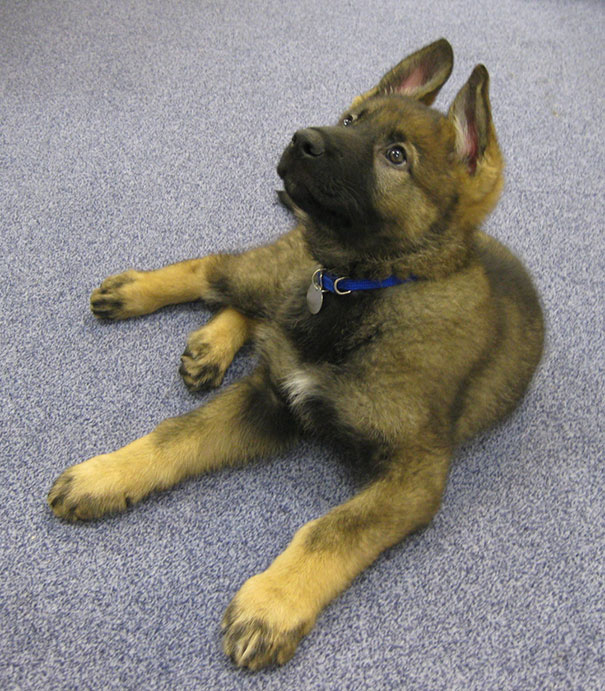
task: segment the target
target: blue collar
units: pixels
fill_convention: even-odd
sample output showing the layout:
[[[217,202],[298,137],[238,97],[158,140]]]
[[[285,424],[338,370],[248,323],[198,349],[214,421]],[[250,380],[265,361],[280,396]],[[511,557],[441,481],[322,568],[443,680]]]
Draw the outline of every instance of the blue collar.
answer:
[[[343,277],[338,277],[323,270],[320,270],[319,282],[325,290],[340,295],[348,294],[354,291],[363,290],[370,290],[389,287],[417,280],[415,276],[411,276],[405,279],[401,279],[393,275],[381,281],[369,279],[362,279],[356,280]]]
[[[345,277],[339,277],[326,271],[324,268],[318,268],[312,275],[311,282],[307,294],[307,304],[312,314],[318,313],[322,306],[323,302],[323,293],[328,292],[338,295],[347,295],[355,291],[366,290],[370,290],[400,285],[404,283],[416,281],[416,277],[412,275],[405,279],[401,279],[393,275],[383,280],[363,279],[356,280]]]

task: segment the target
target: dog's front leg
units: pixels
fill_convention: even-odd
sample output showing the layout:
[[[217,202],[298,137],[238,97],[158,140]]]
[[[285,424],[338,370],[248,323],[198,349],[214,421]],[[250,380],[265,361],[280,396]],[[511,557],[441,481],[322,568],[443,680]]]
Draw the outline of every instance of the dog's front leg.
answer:
[[[223,619],[223,648],[236,664],[255,669],[271,664],[282,664],[291,658],[301,638],[309,632],[321,610],[384,550],[401,540],[404,536],[428,523],[439,507],[449,465],[449,453],[440,452],[428,453],[419,451],[417,455],[403,454],[393,462],[388,472],[351,500],[333,510],[326,515],[303,526],[283,553],[277,557],[268,569],[245,582],[228,607]]]
[[[253,374],[228,388],[203,407],[182,416],[165,420],[151,433],[112,453],[97,456],[67,469],[57,478],[48,495],[48,501],[54,513],[59,517],[74,521],[97,518],[107,513],[120,511],[137,502],[154,490],[167,489],[187,477],[209,471],[228,464],[234,464],[275,453],[294,440],[296,433],[296,426],[288,410],[272,389],[265,370],[261,366]]]
[[[218,387],[222,382],[226,371],[236,354],[247,341],[253,338],[254,330],[256,323],[253,319],[246,317],[232,307],[226,307],[220,311],[202,327],[189,334],[185,351],[181,357],[181,365],[179,370],[184,382],[191,392]]]
[[[299,267],[302,261],[311,261],[302,237],[302,229],[298,227],[278,238],[274,243],[238,254],[214,254],[201,258],[185,260],[159,269],[144,271],[132,269],[109,277],[96,289],[92,292],[90,302],[93,314],[99,318],[116,320],[148,314],[168,305],[199,300],[208,300],[226,306],[243,306],[245,312],[253,312],[255,317],[267,311],[266,302],[274,298],[293,267]]]
[[[90,302],[93,314],[98,318],[117,320],[151,313],[167,305],[198,300],[208,300],[225,307],[212,320],[189,336],[180,371],[187,386],[192,390],[219,386],[235,354],[253,334],[255,323],[249,316],[264,317],[272,314],[276,298],[293,267],[300,267],[301,263],[311,261],[302,238],[302,232],[299,226],[271,244],[236,255],[220,254],[184,261],[154,270],[145,271],[131,270],[109,277],[92,293]],[[246,311],[248,316],[244,316],[240,311]]]
[[[222,255],[211,255],[206,257],[188,260],[169,265],[159,269],[144,271],[132,269],[109,277],[91,294],[90,305],[93,313],[97,318],[117,320],[149,314],[167,305],[199,300],[208,289],[207,275],[211,266],[221,261]]]
[[[270,318],[274,313],[284,285],[293,270],[298,269],[303,263],[312,262],[302,241],[300,229],[296,229],[270,245],[250,250],[242,255],[217,255],[206,268],[202,298],[226,307],[204,326],[190,334],[179,371],[191,391],[219,386],[235,354],[253,335],[257,319]]]

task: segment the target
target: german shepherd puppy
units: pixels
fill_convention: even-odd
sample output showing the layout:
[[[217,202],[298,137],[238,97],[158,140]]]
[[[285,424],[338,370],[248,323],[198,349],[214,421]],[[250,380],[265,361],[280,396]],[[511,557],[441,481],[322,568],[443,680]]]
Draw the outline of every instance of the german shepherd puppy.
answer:
[[[71,520],[90,519],[127,508],[153,491],[168,488],[189,476],[283,451],[305,432],[336,439],[349,459],[362,458],[373,479],[350,500],[300,528],[287,548],[265,571],[247,580],[228,606],[223,619],[223,649],[239,665],[254,669],[288,661],[322,609],[383,551],[430,521],[439,507],[454,447],[515,409],[542,355],[543,323],[538,297],[523,266],[507,249],[477,228],[501,194],[503,163],[491,116],[487,68],[478,64],[445,115],[429,107],[452,70],[453,56],[449,43],[442,39],[409,56],[384,76],[377,86],[357,98],[335,126],[298,130],[279,160],[278,172],[300,220],[297,227],[270,245],[237,255],[218,254],[149,271],[129,271],[107,279],[91,296],[92,311],[99,318],[118,319],[149,313],[165,305],[199,299],[225,308],[204,327],[190,336],[180,372],[191,389],[218,385],[235,352],[251,336],[256,343],[259,362],[254,372],[191,413],[162,422],[152,433],[118,450],[68,468],[54,483],[47,500],[57,516]]]

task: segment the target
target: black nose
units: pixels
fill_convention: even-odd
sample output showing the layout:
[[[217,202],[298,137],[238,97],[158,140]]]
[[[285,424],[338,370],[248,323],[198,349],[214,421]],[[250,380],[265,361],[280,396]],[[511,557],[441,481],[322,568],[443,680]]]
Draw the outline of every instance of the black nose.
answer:
[[[321,156],[325,153],[325,146],[321,134],[316,130],[309,128],[297,131],[292,138],[292,143],[296,150],[300,152],[305,157],[311,157],[315,158]]]

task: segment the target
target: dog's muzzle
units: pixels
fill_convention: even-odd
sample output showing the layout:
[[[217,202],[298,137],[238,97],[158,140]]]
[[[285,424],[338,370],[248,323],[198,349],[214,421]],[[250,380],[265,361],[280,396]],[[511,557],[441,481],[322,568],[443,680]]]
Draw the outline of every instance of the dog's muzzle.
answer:
[[[311,128],[308,128],[297,131],[292,137],[291,146],[295,155],[302,158],[317,158],[323,155],[326,150],[325,144],[322,136],[319,131]]]
[[[296,161],[313,161],[323,156],[326,152],[326,148],[324,140],[320,132],[312,128],[307,128],[298,131],[294,134],[290,143],[286,148],[283,153],[277,168],[278,175],[283,179],[287,174],[292,164]]]

